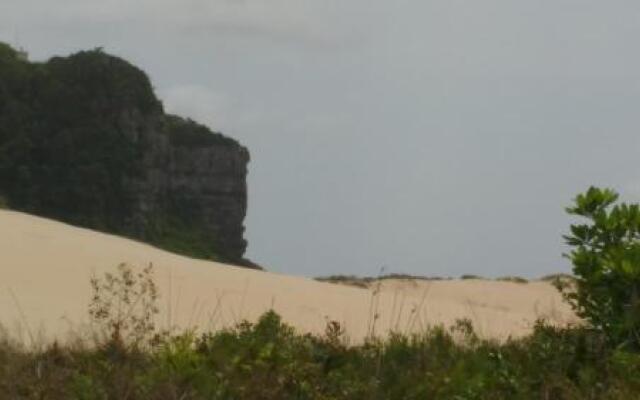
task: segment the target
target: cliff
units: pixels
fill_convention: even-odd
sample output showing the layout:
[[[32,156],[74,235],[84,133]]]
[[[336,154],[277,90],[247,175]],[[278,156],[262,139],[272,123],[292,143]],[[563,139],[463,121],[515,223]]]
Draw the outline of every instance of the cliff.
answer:
[[[234,140],[195,122],[165,113],[145,73],[122,59],[104,53],[100,49],[76,53],[68,57],[55,57],[44,63],[30,63],[8,46],[0,43],[0,202],[14,209],[54,218],[77,225],[136,238],[168,250],[192,256],[254,266],[242,258],[246,248],[243,223],[247,206],[246,174],[249,155],[247,149]]]

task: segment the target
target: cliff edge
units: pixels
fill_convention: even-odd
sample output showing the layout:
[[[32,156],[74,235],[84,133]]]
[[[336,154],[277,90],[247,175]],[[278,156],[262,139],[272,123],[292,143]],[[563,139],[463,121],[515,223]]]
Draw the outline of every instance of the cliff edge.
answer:
[[[193,121],[165,113],[146,74],[126,61],[105,53],[100,49],[84,51],[65,57],[55,57],[43,63],[30,63],[8,45],[0,43],[0,206],[56,219],[76,225],[135,238],[168,250],[198,258],[210,259],[255,267],[243,257],[247,244],[243,236],[247,202],[246,175],[250,152],[236,141]]]

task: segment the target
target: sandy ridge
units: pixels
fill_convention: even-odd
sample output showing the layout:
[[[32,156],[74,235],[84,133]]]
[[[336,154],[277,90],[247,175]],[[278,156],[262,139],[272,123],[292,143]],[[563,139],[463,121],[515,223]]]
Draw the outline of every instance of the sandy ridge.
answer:
[[[183,257],[134,241],[16,212],[0,210],[0,322],[10,331],[27,339],[29,331],[45,340],[66,337],[70,331],[82,331],[88,322],[87,308],[91,292],[89,282],[91,276],[114,270],[121,261],[142,267],[153,262],[156,282],[161,292],[160,309],[157,325],[162,328],[173,326],[180,328],[216,329],[231,325],[244,319],[252,320],[272,307],[288,322],[301,331],[318,333],[323,331],[327,320],[337,320],[345,326],[352,340],[359,341],[366,335],[375,320],[375,333],[385,333],[392,329],[406,332],[419,330],[430,324],[450,324],[459,318],[470,318],[482,336],[496,338],[525,335],[537,319],[542,317],[560,325],[576,319],[554,288],[546,282],[518,283],[474,280],[420,281],[384,281],[375,297],[372,289],[364,289],[319,282],[310,279],[246,269]]]

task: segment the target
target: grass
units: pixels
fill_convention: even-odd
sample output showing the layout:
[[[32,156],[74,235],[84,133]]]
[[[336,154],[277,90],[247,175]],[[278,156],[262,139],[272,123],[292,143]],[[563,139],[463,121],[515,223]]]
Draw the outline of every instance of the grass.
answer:
[[[198,399],[316,399],[320,400],[363,399],[523,400],[528,399],[634,399],[640,392],[640,354],[622,351],[609,345],[599,333],[584,327],[552,327],[540,321],[529,336],[500,342],[479,338],[469,320],[460,320],[449,329],[441,326],[427,327],[418,334],[391,334],[382,338],[372,336],[362,344],[349,346],[344,328],[337,321],[328,321],[324,335],[299,334],[273,311],[266,312],[256,323],[242,322],[231,328],[197,335],[192,332],[158,332],[150,322],[157,311],[154,305],[158,296],[152,281],[152,270],[150,266],[139,272],[121,264],[116,273],[92,279],[93,296],[89,310],[92,321],[103,328],[105,334],[94,336],[96,342],[54,343],[40,347],[23,346],[13,341],[0,328],[0,399],[98,399],[102,400],[153,399],[161,400]],[[372,315],[378,313],[372,297]]]

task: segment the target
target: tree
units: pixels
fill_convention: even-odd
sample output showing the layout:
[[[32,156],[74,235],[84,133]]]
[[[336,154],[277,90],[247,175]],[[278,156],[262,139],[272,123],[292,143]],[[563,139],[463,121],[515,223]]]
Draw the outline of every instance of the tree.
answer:
[[[638,204],[617,203],[619,196],[614,190],[591,187],[584,193],[577,196],[572,207],[567,208],[567,213],[588,219],[586,223],[571,225],[571,233],[563,237],[573,250],[567,255],[573,265],[573,271],[577,279],[573,289],[564,288],[564,294],[579,315],[604,334],[613,345],[640,350],[640,208]]]

